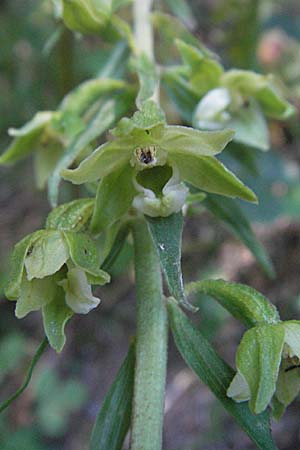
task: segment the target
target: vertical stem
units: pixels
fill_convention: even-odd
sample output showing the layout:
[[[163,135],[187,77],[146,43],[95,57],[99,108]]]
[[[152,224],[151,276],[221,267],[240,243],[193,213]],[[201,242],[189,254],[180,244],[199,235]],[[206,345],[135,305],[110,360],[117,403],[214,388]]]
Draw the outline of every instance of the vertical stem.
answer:
[[[137,325],[136,348],[136,361],[131,442],[131,450],[161,450],[166,370],[167,352],[167,336],[168,332],[166,311],[162,291],[162,279],[158,256],[145,222],[139,221],[134,224],[133,232],[135,251],[136,286],[137,296]]]

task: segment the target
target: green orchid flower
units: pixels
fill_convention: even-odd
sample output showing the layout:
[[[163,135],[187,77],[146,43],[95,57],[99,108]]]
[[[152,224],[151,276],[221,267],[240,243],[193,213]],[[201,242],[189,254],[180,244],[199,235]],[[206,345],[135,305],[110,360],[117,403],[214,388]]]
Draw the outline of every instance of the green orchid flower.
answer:
[[[215,155],[220,153],[233,136],[233,132],[229,130],[206,132],[183,126],[168,126],[162,111],[153,101],[149,100],[144,102],[132,118],[123,118],[112,132],[114,139],[100,146],[74,170],[63,170],[60,176],[76,184],[94,182],[100,179],[91,226],[93,232],[100,232],[112,224],[132,208],[151,217],[164,216],[180,211],[185,202],[188,191],[187,183],[202,190],[256,202],[256,195],[248,188],[216,159]]]
[[[279,418],[283,413],[286,407],[293,401],[300,391],[300,321],[286,321],[272,324],[259,325],[248,330],[244,335],[239,345],[236,356],[236,362],[237,372],[230,385],[227,391],[227,395],[238,402],[249,401],[250,408],[254,413],[258,414],[266,409],[269,404],[272,404],[274,418]]]
[[[10,275],[5,291],[7,298],[11,300],[16,300],[16,316],[23,319],[29,312],[41,310],[43,319],[44,328],[50,344],[56,351],[60,352],[64,346],[65,340],[64,328],[66,323],[74,313],[85,314],[99,305],[100,300],[93,296],[90,284],[106,284],[110,278],[108,274],[99,268],[99,258],[95,244],[87,234],[83,233],[57,229],[49,229],[45,230],[39,230],[27,236],[16,245],[12,257]],[[54,218],[52,212],[52,224]]]
[[[198,103],[195,108],[192,120],[193,126],[198,129],[217,130],[227,127],[232,128],[235,132],[234,141],[263,150],[268,150],[270,145],[266,118],[285,120],[295,113],[295,108],[283,98],[275,79],[272,75],[263,75],[250,71],[233,69],[226,72],[221,64],[211,55],[192,45],[177,39],[176,44],[181,55],[184,65],[177,68],[173,72],[174,80],[181,80],[178,86],[188,91],[198,98]]]

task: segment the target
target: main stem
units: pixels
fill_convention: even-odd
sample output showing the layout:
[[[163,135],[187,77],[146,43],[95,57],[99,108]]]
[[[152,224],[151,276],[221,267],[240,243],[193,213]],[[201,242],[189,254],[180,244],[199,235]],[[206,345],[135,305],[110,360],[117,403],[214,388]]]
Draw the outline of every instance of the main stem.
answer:
[[[137,299],[137,324],[136,347],[136,360],[131,440],[131,450],[161,450],[162,444],[162,434],[167,354],[167,319],[162,290],[162,281],[159,258],[145,221],[139,221],[135,223],[133,231],[135,254],[136,287]]]

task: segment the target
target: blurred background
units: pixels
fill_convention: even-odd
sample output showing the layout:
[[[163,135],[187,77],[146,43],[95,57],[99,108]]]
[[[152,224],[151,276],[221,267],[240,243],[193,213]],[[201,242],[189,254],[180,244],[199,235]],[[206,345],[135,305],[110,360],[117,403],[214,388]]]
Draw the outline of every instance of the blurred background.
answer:
[[[67,344],[60,356],[48,348],[35,370],[32,382],[25,392],[0,418],[0,450],[87,450],[88,436],[102,400],[127,351],[129,339],[134,333],[135,315],[135,297],[133,283],[132,250],[129,242],[123,249],[112,271],[113,283],[97,292],[102,299],[101,306],[86,316],[76,315],[67,328]],[[201,277],[217,276],[251,285],[270,298],[278,307],[283,319],[300,318],[300,179],[299,174],[300,146],[299,113],[285,124],[271,123],[272,151],[265,153],[256,151],[256,169],[261,174],[260,182],[249,170],[239,176],[254,189],[260,200],[259,206],[245,206],[257,235],[266,248],[276,269],[276,278],[271,280],[264,274],[247,249],[229,233],[227,229],[208,213],[188,216],[185,223],[183,246],[183,269],[186,281]],[[83,80],[95,76],[107,51],[105,45],[93,38],[81,38],[64,29],[55,17],[50,0],[1,0],[0,17],[0,138],[0,152],[4,150],[9,141],[7,131],[10,126],[19,127],[37,111],[55,109],[66,92]],[[180,0],[157,2],[159,8],[171,8],[206,45],[220,55],[225,66],[275,73],[283,83],[286,95],[300,111],[300,4],[298,0],[189,0],[184,6]],[[43,226],[46,215],[50,209],[45,191],[36,191],[32,170],[32,161],[27,160],[12,168],[0,168],[0,298],[0,400],[4,399],[21,384],[27,367],[43,336],[39,313],[32,313],[21,321],[14,318],[14,303],[4,299],[2,288],[12,247],[23,236]],[[186,367],[171,340],[170,346],[164,439],[164,450],[203,450],[254,449],[253,445],[208,391]],[[210,298],[197,298],[200,309],[198,325],[226,360],[233,365],[236,348],[244,329]],[[279,423],[273,423],[274,435],[280,450],[293,450],[300,448],[299,401],[295,401]],[[179,121],[171,104],[165,104],[171,121]]]

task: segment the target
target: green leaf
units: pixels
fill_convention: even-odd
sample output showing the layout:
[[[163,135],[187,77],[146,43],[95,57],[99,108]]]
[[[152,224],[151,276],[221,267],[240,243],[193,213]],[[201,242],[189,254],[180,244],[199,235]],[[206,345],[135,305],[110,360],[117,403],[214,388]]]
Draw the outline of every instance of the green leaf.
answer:
[[[105,25],[108,19],[107,14],[105,14],[105,10],[101,7],[103,2],[99,1],[99,9],[96,0],[62,0],[63,8],[63,15],[62,17],[67,27],[74,31],[76,31],[85,34],[83,33],[99,34],[101,30]]]
[[[193,306],[189,304],[185,296],[183,284],[183,279],[181,269],[181,248],[182,238],[183,220],[182,213],[180,212],[166,217],[158,217],[154,218],[146,216],[147,223],[153,240],[159,255],[161,266],[167,281],[168,287],[171,294],[177,301],[186,307],[191,310],[196,310]]]
[[[20,294],[20,287],[23,279],[24,267],[25,259],[27,255],[32,243],[36,240],[43,234],[43,230],[39,230],[25,237],[18,243],[15,246],[11,257],[9,275],[7,283],[5,287],[5,294],[9,300],[13,300],[17,299]]]
[[[190,28],[195,28],[196,23],[194,15],[192,10],[189,4],[186,0],[166,0],[166,2],[172,13],[176,16],[182,21]]]
[[[219,85],[220,78],[224,71],[223,67],[214,59],[212,57],[208,56],[196,47],[188,44],[178,38],[176,41],[176,45],[180,53],[185,65],[189,67],[188,79],[192,86],[198,93],[199,97]]]
[[[262,325],[252,328],[245,333],[239,345],[236,356],[236,365],[237,369],[245,379],[250,389],[250,397],[249,404],[250,408],[255,414],[259,414],[266,409],[271,400],[276,388],[276,381],[277,381],[285,335],[284,328],[280,323],[273,325]]]
[[[121,450],[125,438],[130,425],[132,405],[134,379],[135,349],[133,343],[130,347],[128,354],[121,367],[116,377],[105,398],[93,428],[91,439],[90,450]]]
[[[52,206],[56,206],[57,202],[59,184],[61,177],[61,172],[67,172],[66,170],[75,160],[80,154],[92,141],[98,137],[111,126],[127,111],[128,105],[132,95],[131,93],[124,93],[118,95],[116,98],[104,99],[101,103],[97,112],[90,121],[84,131],[80,134],[76,136],[69,146],[64,152],[62,156],[59,160],[52,175],[49,180],[48,186],[49,192],[49,198]],[[98,176],[101,177],[102,173]]]
[[[51,211],[47,218],[46,225],[46,229],[56,229],[60,230],[77,232],[84,231],[87,227],[87,226],[92,214],[94,206],[94,199],[88,198],[84,198],[82,199],[78,199],[61,205]]]
[[[95,206],[91,223],[91,229],[93,233],[99,233],[113,224],[127,212],[131,205],[136,191],[133,185],[134,170],[128,163],[108,175],[102,178],[99,184],[96,197]]]
[[[101,67],[97,75],[98,77],[103,78],[111,78],[118,79],[122,77],[126,69],[127,64],[127,60],[129,56],[129,49],[128,45],[126,41],[123,40],[116,43],[116,44],[112,49],[104,63]]]
[[[123,248],[125,242],[130,230],[130,222],[125,222],[124,224],[120,223],[116,223],[106,231],[106,235],[107,233],[104,249],[105,258],[102,264],[102,270],[109,271],[112,267],[118,256]]]
[[[119,139],[114,141],[108,142],[100,146],[75,169],[73,170],[63,169],[60,174],[65,179],[70,181],[75,184],[81,184],[95,181],[122,167],[130,158],[133,149],[128,141]]]
[[[20,291],[20,295],[17,301],[15,313],[16,317],[20,319],[26,316],[30,312],[39,310],[43,306],[49,303],[55,299],[57,292],[59,288],[56,283],[52,276],[41,279],[35,279],[28,281],[24,276],[22,282]]]
[[[170,154],[169,159],[176,164],[180,172],[181,176],[185,181],[202,190],[227,196],[234,197],[238,197],[251,202],[257,202],[257,199],[254,193],[241,182],[235,175],[225,168],[223,164],[213,157],[207,156],[198,156],[187,154],[183,157],[175,154]]]
[[[269,137],[269,133],[266,121],[258,104],[254,101],[249,101],[246,106],[242,106],[237,112],[232,114],[232,118],[225,125],[233,129],[236,133],[234,137],[234,141],[257,148],[264,151],[268,150],[270,146]]]
[[[138,57],[134,60],[134,67],[137,73],[139,80],[140,88],[136,100],[136,104],[139,109],[141,108],[143,103],[148,100],[155,96],[155,90],[157,85],[159,81],[159,77],[154,62],[149,59],[146,54],[143,53]]]
[[[196,374],[211,390],[227,410],[235,419],[259,449],[264,450],[276,450],[277,448],[274,443],[270,431],[269,414],[265,412],[257,416],[253,415],[246,404],[238,404],[226,396],[226,391],[234,373],[231,367],[224,362],[215,351],[210,344],[190,322],[184,314],[173,302],[168,302],[169,314],[172,332],[178,349],[188,365]]]
[[[65,326],[68,320],[72,317],[73,313],[71,309],[65,304],[64,297],[64,293],[62,289],[60,289],[60,295],[57,295],[55,299],[50,303],[46,305],[42,308],[42,313],[44,328],[47,337],[50,345],[57,353],[61,352],[65,343],[66,339],[64,331]]]
[[[201,156],[212,156],[221,152],[224,148],[232,139],[235,132],[229,129],[220,131],[201,131],[190,127],[178,126],[165,126],[161,143],[162,147],[168,151],[171,156],[174,155],[178,158],[181,157],[184,159],[186,155]]]
[[[94,241],[85,233],[77,233],[66,231],[64,233],[69,248],[70,256],[74,264],[86,272],[97,277],[102,276],[106,279],[110,277],[103,271],[99,269],[99,257],[96,245]]]
[[[63,235],[60,231],[52,230],[44,230],[38,238],[32,243],[25,259],[25,266],[28,280],[32,280],[34,278],[43,278],[55,273],[65,264],[69,257],[69,252],[68,247]]]
[[[268,276],[272,278],[274,277],[274,269],[271,261],[270,260],[263,247],[257,239],[245,214],[241,207],[233,199],[221,197],[213,194],[207,194],[207,195],[203,203],[209,211],[222,221],[230,230],[236,236],[248,247]]]
[[[59,108],[59,109],[65,113],[70,113],[74,115],[81,115],[85,113],[89,107],[99,99],[103,94],[120,89],[126,87],[126,83],[124,81],[101,77],[99,78],[88,80],[82,83],[65,96]]]
[[[45,128],[51,121],[55,113],[48,111],[43,112],[39,112],[34,116],[32,120],[25,124],[22,128],[18,129],[13,128],[9,129],[9,134],[15,138],[12,143],[5,152],[1,155],[0,160],[0,165],[7,165],[12,164],[24,158],[31,153],[37,149],[39,145],[40,138]]]
[[[261,324],[271,324],[278,323],[280,319],[278,312],[274,305],[265,297],[254,289],[246,285],[228,282],[221,279],[216,280],[205,280],[188,284],[187,293],[199,292],[210,296],[215,299],[236,318],[249,327],[252,327]]]

